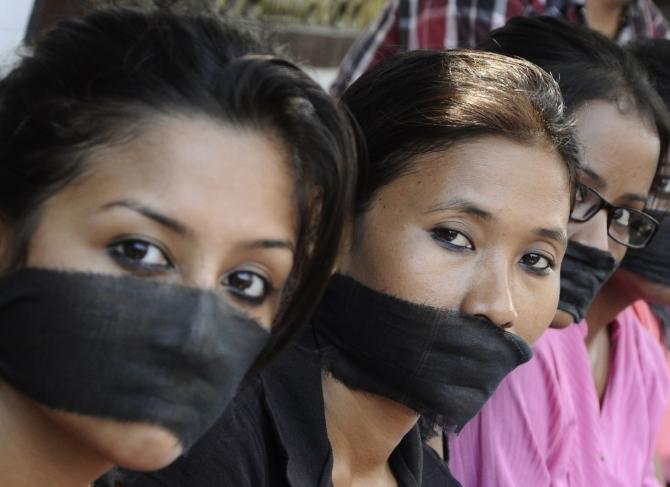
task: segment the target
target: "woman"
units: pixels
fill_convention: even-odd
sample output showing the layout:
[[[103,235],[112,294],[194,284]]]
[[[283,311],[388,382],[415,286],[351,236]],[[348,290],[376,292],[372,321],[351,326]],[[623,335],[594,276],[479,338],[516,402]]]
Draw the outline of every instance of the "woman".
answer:
[[[606,293],[617,301],[634,302],[632,308],[642,324],[648,329],[660,344],[666,357],[668,370],[670,374],[670,337],[667,333],[667,313],[663,313],[662,305],[670,306],[670,221],[667,210],[662,212],[657,212],[656,216],[660,223],[659,229],[648,247],[627,252],[621,267],[606,284],[603,289],[612,288],[612,293]],[[641,63],[647,68],[666,107],[670,110],[670,70],[668,66],[670,59],[670,41],[664,39],[639,41],[631,44],[627,47]],[[670,402],[665,410],[659,431],[656,451],[662,483],[670,483]],[[662,185],[665,194],[659,194],[666,200],[670,199],[670,187],[667,183]],[[653,311],[647,303],[655,305]],[[597,300],[593,306],[599,305]],[[670,177],[665,180],[670,183]]]
[[[318,86],[292,64],[268,57],[245,36],[211,19],[111,9],[57,25],[0,84],[0,213],[1,217],[0,338],[0,484],[16,486],[55,485],[86,486],[115,464],[134,469],[156,469],[167,465],[198,438],[222,412],[245,374],[265,347],[268,357],[295,333],[323,289],[337,249],[344,217],[348,215],[355,172],[353,141],[346,117]]]
[[[665,109],[639,64],[626,52],[597,33],[549,18],[511,20],[506,26],[493,32],[484,49],[528,59],[548,71],[558,80],[568,109],[575,115],[584,168],[569,233],[570,241],[563,266],[559,309],[569,312],[569,319],[559,316],[553,323],[579,322],[561,330],[549,330],[534,348],[534,360],[508,377],[480,413],[451,441],[450,464],[456,476],[467,486],[572,485],[587,486],[645,486],[654,481],[653,444],[668,385],[659,351],[629,313],[620,314],[624,307],[609,306],[606,315],[596,316],[598,308],[593,303],[600,288],[630,248],[644,248],[657,230],[658,222],[646,209],[658,207],[666,167],[665,150],[668,132]],[[596,366],[592,371],[591,360],[598,357]]]
[[[481,407],[503,376],[530,357],[529,343],[533,343],[550,323],[558,300],[559,270],[564,251],[576,160],[572,126],[564,117],[561,96],[551,77],[531,64],[490,54],[462,51],[418,51],[383,62],[359,79],[342,98],[359,122],[368,145],[369,165],[361,168],[357,191],[357,210],[348,244],[343,249],[337,270],[306,334],[241,393],[215,426],[188,453],[164,471],[142,477],[135,485],[232,486],[334,486],[363,485],[434,486],[458,485],[442,461],[422,441],[417,423],[420,413],[434,423],[458,429]]]

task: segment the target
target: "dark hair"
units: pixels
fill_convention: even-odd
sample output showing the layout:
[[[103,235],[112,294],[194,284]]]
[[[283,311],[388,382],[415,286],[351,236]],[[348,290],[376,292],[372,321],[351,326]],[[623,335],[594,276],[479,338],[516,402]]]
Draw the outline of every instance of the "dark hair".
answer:
[[[528,62],[488,53],[462,50],[440,51],[423,51],[419,50],[386,59],[359,78],[344,94],[342,99],[358,121],[368,147],[368,166],[360,167],[356,198],[356,210],[359,214],[365,211],[375,192],[411,169],[413,159],[422,154],[443,150],[466,140],[489,135],[497,135],[525,143],[546,144],[554,148],[565,164],[570,190],[573,197],[578,159],[573,122],[565,117],[563,104],[558,87],[550,75]]]
[[[641,64],[646,68],[654,86],[665,104],[666,109],[670,111],[670,40],[664,39],[644,39],[632,43],[627,46],[628,49]],[[657,187],[662,191],[669,195],[666,197],[670,199],[670,174],[667,174],[665,179],[658,181]]]
[[[549,17],[538,17],[528,18],[518,17],[510,20],[505,26],[491,32],[489,37],[478,47],[483,50],[523,58],[536,64],[553,75],[559,84],[568,110],[573,113],[589,101],[601,100],[615,103],[620,106],[632,106],[642,118],[652,124],[659,137],[661,148],[655,183],[650,194],[650,203],[663,195],[658,192],[658,183],[669,171],[665,156],[667,151],[670,126],[667,113],[660,98],[649,81],[647,74],[631,54],[604,36],[583,26]]]
[[[294,266],[265,359],[285,344],[309,316],[320,298],[338,251],[343,222],[350,215],[356,170],[355,137],[347,114],[313,81],[293,64],[270,56],[251,37],[211,17],[181,16],[165,11],[145,12],[127,9],[99,10],[79,20],[63,21],[36,43],[31,54],[0,82],[0,217],[19,236],[14,267],[24,265],[26,245],[33,231],[41,203],[81,174],[88,153],[102,145],[121,142],[140,132],[149,118],[163,114],[182,114],[208,117],[236,127],[250,128],[277,139],[283,144],[295,183],[295,197],[300,219]]]

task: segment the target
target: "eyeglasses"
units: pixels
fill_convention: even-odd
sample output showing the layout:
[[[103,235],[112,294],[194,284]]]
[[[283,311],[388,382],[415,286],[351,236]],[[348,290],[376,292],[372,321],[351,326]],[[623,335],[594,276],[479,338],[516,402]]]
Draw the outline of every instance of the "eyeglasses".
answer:
[[[655,218],[639,210],[621,206],[615,206],[606,201],[596,190],[582,184],[578,185],[575,205],[570,218],[577,222],[585,222],[591,219],[602,209],[607,210],[608,235],[617,242],[629,248],[642,248],[647,245],[657,231],[659,223]]]

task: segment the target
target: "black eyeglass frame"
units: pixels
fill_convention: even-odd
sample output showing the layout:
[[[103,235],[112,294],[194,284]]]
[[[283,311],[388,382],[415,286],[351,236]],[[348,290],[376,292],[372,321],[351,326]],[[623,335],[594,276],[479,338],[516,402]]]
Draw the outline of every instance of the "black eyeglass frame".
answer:
[[[578,191],[583,189],[596,195],[599,201],[598,205],[594,209],[591,214],[583,218],[577,218],[573,217],[574,209],[571,213],[570,220],[575,222],[582,223],[586,222],[593,218],[597,213],[603,209],[607,210],[607,226],[608,236],[620,244],[629,248],[640,249],[646,247],[653,238],[658,230],[660,224],[658,220],[645,212],[634,208],[623,206],[616,206],[607,201],[598,191],[580,182]],[[610,228],[613,217],[613,210],[623,209],[632,213],[642,216],[653,224],[654,228],[643,244],[636,245],[624,242],[615,236],[610,232]]]

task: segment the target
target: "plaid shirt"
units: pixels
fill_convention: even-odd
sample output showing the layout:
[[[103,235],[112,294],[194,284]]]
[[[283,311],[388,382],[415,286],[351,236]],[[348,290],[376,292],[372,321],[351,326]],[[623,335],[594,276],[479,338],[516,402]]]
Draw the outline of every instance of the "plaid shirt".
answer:
[[[381,59],[405,51],[418,49],[473,48],[488,35],[491,30],[503,26],[508,19],[516,16],[547,15],[564,18],[570,21],[586,24],[585,11],[585,0],[391,0],[378,17],[357,40],[343,60],[337,77],[331,89],[334,95],[341,95],[348,85]],[[623,43],[642,38],[670,38],[668,22],[651,0],[633,0],[624,10],[616,41]]]

